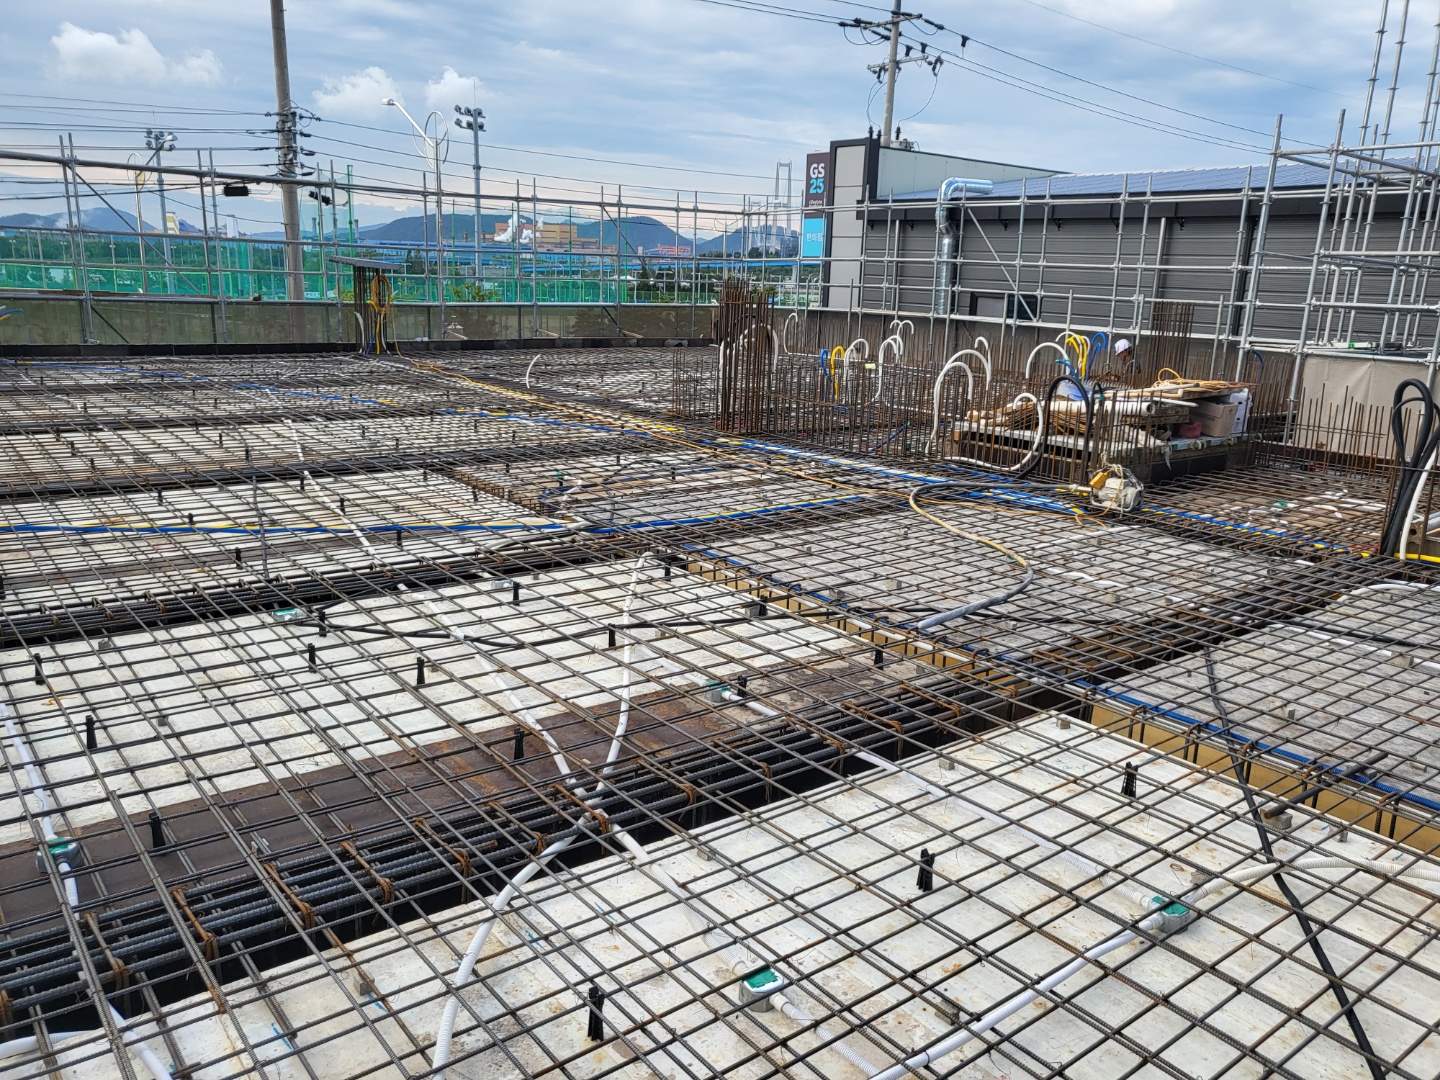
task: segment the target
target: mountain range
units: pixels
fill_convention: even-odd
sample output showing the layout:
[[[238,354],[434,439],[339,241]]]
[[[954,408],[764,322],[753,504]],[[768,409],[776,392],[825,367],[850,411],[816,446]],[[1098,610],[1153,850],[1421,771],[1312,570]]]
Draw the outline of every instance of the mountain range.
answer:
[[[81,215],[81,222],[84,227],[97,231],[123,233],[135,231],[136,218],[132,214],[102,206],[84,210]],[[48,214],[18,213],[0,216],[0,228],[61,228],[68,224],[64,212]],[[178,219],[179,231],[183,233],[199,233],[199,229],[182,219]],[[146,222],[143,227],[148,231],[157,228],[153,223]]]
[[[593,242],[598,236],[602,247],[613,250],[620,238],[622,250],[628,254],[655,254],[659,248],[691,248],[693,240],[653,217],[637,216],[619,220],[587,221],[577,224],[576,237]],[[798,233],[776,226],[732,230],[731,232],[699,242],[699,255],[740,254],[758,246],[792,256],[798,245]],[[421,244],[433,238],[435,214],[426,219],[419,214],[360,229],[359,239],[373,244]],[[135,232],[135,216],[105,206],[82,211],[82,223],[88,229],[118,233]],[[0,216],[0,228],[54,228],[66,226],[65,214],[16,213]],[[473,215],[446,214],[443,221],[446,237],[465,244],[471,243],[474,224]],[[510,214],[483,214],[482,227],[487,237],[511,220]],[[274,230],[250,234],[256,239],[283,239],[283,230]],[[200,232],[187,221],[179,220],[180,233]],[[527,225],[534,220],[528,215],[521,214],[520,220]],[[147,221],[146,231],[156,228]],[[301,234],[313,238],[313,230]]]

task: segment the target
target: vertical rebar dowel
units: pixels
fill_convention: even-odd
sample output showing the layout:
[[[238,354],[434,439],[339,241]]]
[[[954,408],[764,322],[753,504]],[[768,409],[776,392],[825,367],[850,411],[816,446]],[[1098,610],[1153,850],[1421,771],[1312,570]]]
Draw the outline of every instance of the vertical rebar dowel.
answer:
[[[396,541],[395,545],[398,549],[403,548],[403,530],[397,527],[395,538]]]
[[[518,581],[512,581],[511,603],[518,605],[520,601],[520,585]]]
[[[238,567],[244,565],[242,551],[238,546],[233,552],[235,565]]]
[[[933,868],[936,855],[923,847],[920,856],[920,865],[917,877],[917,888],[922,892],[928,892],[933,890],[934,886]]]
[[[86,749],[92,751],[96,750],[98,745],[95,727],[95,720],[93,714],[86,714],[85,718],[85,727]]]
[[[34,683],[37,685],[43,685],[45,681],[42,660],[40,654],[36,653],[32,655],[34,667]]]
[[[602,1041],[604,1037],[603,1026],[603,1005],[605,998],[605,993],[597,986],[592,984],[588,991],[589,1012],[587,1036],[590,1041]]]
[[[317,613],[318,629],[319,636],[327,636],[328,630],[326,623],[326,613],[322,610]]]
[[[614,649],[617,645],[617,633],[615,627],[609,626],[607,629],[607,648]]]
[[[743,674],[738,677],[736,686],[739,695],[742,699],[748,697],[748,674]]]
[[[1127,763],[1124,767],[1124,775],[1122,781],[1122,797],[1133,799],[1137,797],[1137,785],[1138,767],[1133,763]]]
[[[162,819],[158,811],[151,810],[148,815],[148,820],[150,829],[152,849],[158,850],[163,849],[166,845]]]
[[[339,511],[342,516],[346,513],[346,497],[340,495],[339,502]]]
[[[188,527],[193,528],[195,527],[195,514],[192,512],[187,513],[187,523]]]
[[[311,671],[315,671],[317,664],[317,650],[316,646],[313,642],[308,644],[307,649],[307,660],[308,666]]]
[[[416,661],[415,685],[422,688],[425,684],[425,661],[423,656],[417,656]]]
[[[526,732],[524,728],[516,726],[513,730],[513,759],[517,761],[522,760],[525,755],[525,744]]]
[[[884,668],[884,660],[885,656],[883,647],[876,647],[873,653],[873,665],[878,669]]]

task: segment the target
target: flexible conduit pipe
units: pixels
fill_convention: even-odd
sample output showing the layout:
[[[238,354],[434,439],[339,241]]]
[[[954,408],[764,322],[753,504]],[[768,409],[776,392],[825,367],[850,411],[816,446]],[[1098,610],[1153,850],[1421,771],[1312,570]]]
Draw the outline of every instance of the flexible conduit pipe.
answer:
[[[1055,853],[1076,867],[1088,877],[1113,884],[1120,888],[1130,902],[1144,909],[1155,891],[1127,886],[1124,877],[1034,831],[1020,823],[932,783],[910,770],[875,754],[863,750],[856,753],[856,757],[888,773],[902,775],[932,796],[950,800],[976,816],[1013,832],[1028,841]]]
[[[0,701],[0,708],[6,717],[6,732],[11,741],[12,749],[23,766],[31,793],[39,806],[41,830],[43,834],[42,846],[48,856],[48,845],[59,837],[54,829],[50,802],[45,791],[45,780],[36,764],[27,742],[20,734],[15,726],[13,712],[6,703]],[[63,883],[68,902],[72,908],[77,908],[79,904],[77,885],[71,873],[71,864],[66,860],[56,858],[56,866]]]
[[[58,838],[54,829],[50,803],[45,791],[45,782],[26,741],[16,728],[13,711],[6,702],[0,701],[0,710],[5,716],[6,728],[13,750],[23,765],[28,783],[40,809],[40,822],[44,840],[45,857],[49,857],[48,844]],[[133,1052],[150,1072],[154,1080],[170,1080],[171,1073],[142,1040],[133,1047]],[[79,905],[78,891],[70,863],[62,858],[55,858],[56,869],[63,882],[68,904],[73,911],[78,911]],[[109,1012],[117,1029],[123,1031],[128,1022],[108,1000],[102,998],[104,1006]],[[1,1056],[11,1056],[34,1048],[19,1044],[36,1043],[36,1039],[19,1039],[2,1045],[20,1047]]]
[[[875,394],[870,403],[879,402],[883,388],[884,370],[887,346],[890,346],[890,351],[897,361],[904,356],[904,342],[897,333],[883,340],[876,356],[877,369]]]
[[[1012,997],[965,1029],[959,1029],[921,1053],[872,1076],[870,1080],[902,1080],[910,1071],[922,1068],[962,1047],[977,1035],[989,1030],[1061,984],[1093,961],[1139,938],[1140,934],[1153,932],[1162,926],[1163,915],[1157,912],[1138,922],[1134,930],[1125,931],[1099,944],[1028,989]],[[1339,869],[1364,870],[1388,878],[1405,876],[1431,882],[1440,882],[1440,869],[1413,864],[1398,869],[1392,864],[1371,860],[1353,860],[1335,857],[1317,856],[1301,858],[1287,863],[1272,863],[1239,871],[1226,877],[1212,879],[1183,899],[1188,905],[1228,887],[1244,885],[1285,870]]]
[[[635,643],[627,636],[622,662],[624,669],[620,691],[620,708],[614,732],[601,775],[608,776],[621,750],[623,738],[628,728],[628,720],[631,704],[631,689],[633,676],[632,661]],[[649,555],[643,555],[637,559],[630,581],[622,612],[622,621],[629,624],[641,574]]]
[[[39,1049],[39,1039],[35,1036],[28,1036],[0,1043],[0,1059],[21,1055]],[[50,1045],[72,1038],[92,1034],[88,1032],[49,1032],[49,1039]]]
[[[1031,377],[1032,365],[1037,355],[1047,348],[1052,349],[1059,353],[1066,367],[1070,369],[1069,356],[1065,349],[1055,342],[1040,342],[1030,353],[1027,358],[1024,370],[1024,377],[1027,381]]]
[[[501,914],[518,893],[521,887],[543,869],[547,862],[570,845],[570,840],[566,838],[545,849],[529,864],[520,870],[503,889],[491,906],[492,914],[476,930],[455,974],[452,991],[448,996],[437,1034],[432,1064],[436,1080],[444,1080],[444,1070],[450,1059],[454,1029],[459,1007],[459,992],[469,981],[482,950]]]
[[[286,417],[286,422],[294,441],[298,460],[302,466],[302,475],[307,484],[315,483],[319,500],[345,523],[362,547],[368,551],[373,551],[373,546],[365,535],[348,516],[344,514],[327,495],[323,486],[315,482],[305,463],[304,449],[292,420]],[[257,526],[263,527],[263,521],[257,521]]]
[[[1414,485],[1414,493],[1407,508],[1405,523],[1399,537],[1399,548],[1397,554],[1400,559],[1407,559],[1411,524],[1416,521],[1418,505],[1427,485],[1427,482],[1440,454],[1440,444],[1436,445],[1425,464],[1418,480]],[[1428,521],[1421,535],[1422,543],[1428,528]]]
[[[1012,409],[1027,401],[1035,405],[1037,412],[1037,424],[1034,438],[1030,447],[1021,461],[1013,465],[1007,466],[962,456],[943,459],[949,462],[958,462],[984,469],[1007,473],[1025,473],[1042,452],[1046,433],[1046,404],[1028,391],[1023,391],[1007,406]]]
[[[935,381],[932,400],[932,419],[931,442],[932,449],[938,439],[938,431],[940,420],[941,393],[946,376],[951,369],[958,366],[965,372],[967,379],[967,394],[966,401],[973,401],[973,375],[970,368],[961,358],[965,356],[974,356],[980,359],[984,367],[986,376],[982,394],[988,391],[990,376],[989,361],[977,350],[972,348],[958,351],[950,357],[942,367]]]
[[[988,809],[932,783],[910,770],[887,759],[865,750],[856,750],[853,756],[888,773],[902,775],[932,796],[953,801],[974,815],[999,826],[1015,832],[1026,840],[1048,850],[1055,852],[1091,878],[1120,884],[1130,901],[1144,909],[1153,895],[1153,891],[1124,886],[1125,879],[1120,875],[1074,852],[1063,848],[1056,842],[999,813]],[[744,705],[767,719],[779,717],[779,712],[761,703],[742,698],[732,692],[725,695],[727,699]]]
[[[914,1070],[918,1070],[947,1055],[1014,1015],[1082,970],[1090,963],[1136,940],[1141,933],[1150,933],[1159,929],[1163,922],[1164,915],[1157,912],[1140,921],[1134,930],[1127,930],[1097,945],[1028,989],[1012,997],[965,1028],[959,1029],[925,1050],[872,1076],[870,1080],[901,1080]]]
[[[527,729],[540,737],[550,752],[561,780],[570,775],[571,770],[557,742],[544,726],[531,718],[529,714],[532,708],[523,704],[508,681],[502,669],[491,661],[483,650],[479,650],[483,658],[492,664],[492,678],[498,690],[506,695],[515,718]],[[423,605],[457,641],[464,642],[468,640],[464,634],[453,626],[448,618],[436,610],[432,602],[426,600]]]
[[[844,350],[842,368],[842,389],[848,390],[848,375],[850,363],[857,357],[857,346],[863,346],[864,359],[868,361],[870,354],[869,340],[858,338]]]

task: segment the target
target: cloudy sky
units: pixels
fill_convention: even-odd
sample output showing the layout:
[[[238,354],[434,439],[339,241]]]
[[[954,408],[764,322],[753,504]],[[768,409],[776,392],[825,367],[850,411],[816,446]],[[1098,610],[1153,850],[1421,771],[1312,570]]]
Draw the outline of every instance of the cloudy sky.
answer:
[[[880,16],[880,8],[835,0],[287,0],[293,95],[319,118],[307,125],[311,164],[352,166],[359,177],[418,181],[419,161],[402,117],[379,102],[393,95],[414,115],[474,102],[486,111],[486,190],[538,178],[542,192],[590,198],[621,183],[634,198],[725,201],[770,191],[777,161],[795,161],[797,182],[805,153],[878,125],[883,101],[868,66],[884,59],[884,47],[836,23]],[[896,111],[905,135],[927,149],[1074,171],[1159,168],[1259,161],[1281,112],[1289,138],[1328,143],[1340,108],[1349,109],[1348,138],[1357,138],[1381,0],[906,0],[944,30],[919,22],[906,30],[912,49],[945,58],[937,74],[915,62],[901,74]],[[43,4],[10,3],[0,36],[6,63],[0,73],[0,142],[49,151],[65,131],[88,156],[119,159],[142,147],[146,125],[176,131],[182,158],[213,146],[218,164],[272,168],[264,113],[275,108],[268,3],[260,0],[51,0]],[[1414,4],[1392,137],[1413,137],[1430,67],[1436,11]],[[3,211],[59,209],[42,185],[0,181]],[[453,131],[447,187],[469,188],[469,135]],[[1399,26],[1394,1],[1376,109],[1382,113]],[[404,204],[371,197],[361,211],[368,223],[395,216]],[[253,229],[274,216],[276,201],[258,197],[245,205]],[[23,172],[0,161],[0,176]]]

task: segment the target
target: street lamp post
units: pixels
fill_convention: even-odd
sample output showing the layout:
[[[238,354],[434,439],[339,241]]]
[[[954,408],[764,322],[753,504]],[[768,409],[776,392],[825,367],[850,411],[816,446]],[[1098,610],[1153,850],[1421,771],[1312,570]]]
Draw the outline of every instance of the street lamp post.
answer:
[[[441,142],[440,133],[443,129],[443,115],[433,110],[426,118],[427,125],[433,116],[436,120],[436,136],[432,138],[425,127],[416,122],[395,98],[385,98],[381,104],[397,108],[424,141],[434,171],[437,213],[436,230],[437,276],[439,284],[439,306],[440,338],[444,340],[446,333],[446,314],[443,227],[443,191],[440,149]]]
[[[454,121],[455,125],[463,130],[470,130],[473,140],[475,274],[477,286],[477,296],[483,296],[483,289],[481,243],[483,224],[481,205],[481,172],[479,135],[485,128],[483,111],[478,108],[465,107],[457,104],[454,109],[458,115]]]
[[[168,231],[168,217],[163,169],[157,169],[156,176],[160,208],[163,258],[166,265],[166,293],[173,295],[175,291],[175,280]],[[176,148],[177,140],[175,133],[147,128],[145,144],[147,149],[152,151],[150,163],[155,164],[159,162],[160,154],[165,151],[172,151]]]

